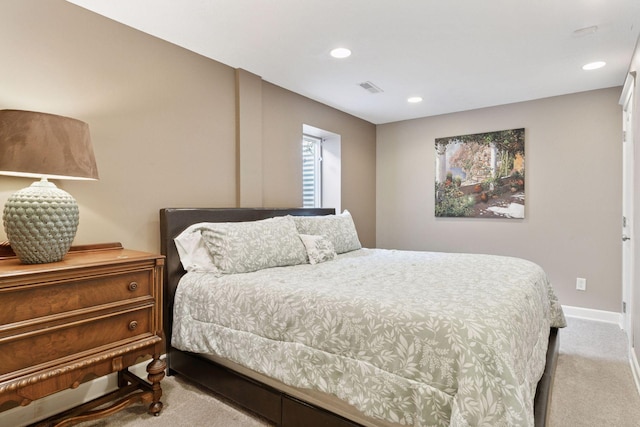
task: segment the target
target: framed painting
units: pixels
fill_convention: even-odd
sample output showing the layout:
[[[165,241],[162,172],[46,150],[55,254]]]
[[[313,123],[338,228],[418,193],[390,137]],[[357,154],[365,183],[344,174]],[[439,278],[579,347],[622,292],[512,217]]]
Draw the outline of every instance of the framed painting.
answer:
[[[435,138],[436,162],[435,193],[435,217],[508,218],[525,218],[525,132],[524,128],[439,138]]]

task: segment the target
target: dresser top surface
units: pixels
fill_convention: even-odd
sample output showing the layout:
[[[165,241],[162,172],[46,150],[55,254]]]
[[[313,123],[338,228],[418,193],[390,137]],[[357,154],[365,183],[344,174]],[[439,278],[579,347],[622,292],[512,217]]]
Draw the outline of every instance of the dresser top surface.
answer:
[[[162,264],[164,258],[162,255],[127,249],[124,248],[118,244],[107,244],[103,245],[80,247],[69,251],[61,261],[51,263],[37,264],[23,264],[17,257],[0,258],[0,281],[3,277],[14,276],[24,274],[33,274],[44,273],[53,271],[70,270],[95,266],[112,265],[122,264],[139,261],[149,261]]]

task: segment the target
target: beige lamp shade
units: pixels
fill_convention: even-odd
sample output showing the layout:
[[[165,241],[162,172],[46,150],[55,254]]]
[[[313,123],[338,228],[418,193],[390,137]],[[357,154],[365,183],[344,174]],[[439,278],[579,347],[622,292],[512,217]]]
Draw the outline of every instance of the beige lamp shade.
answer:
[[[0,110],[0,175],[5,175],[42,178],[37,182],[11,195],[5,204],[3,212],[3,225],[12,248],[22,263],[33,264],[60,261],[68,251],[76,234],[79,221],[78,205],[71,195],[55,186],[47,179],[77,179],[94,180],[99,178],[87,123],[75,119],[44,113],[15,110]]]
[[[80,120],[46,113],[16,110],[0,110],[0,174],[7,175],[55,179],[98,179],[98,173],[91,142],[88,125]]]

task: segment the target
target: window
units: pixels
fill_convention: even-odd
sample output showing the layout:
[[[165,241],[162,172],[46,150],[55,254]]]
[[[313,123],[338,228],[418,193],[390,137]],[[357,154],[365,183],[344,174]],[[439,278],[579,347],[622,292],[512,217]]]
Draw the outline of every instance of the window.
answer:
[[[308,208],[318,207],[335,208],[336,212],[340,212],[341,204],[341,137],[337,134],[307,125],[303,125],[302,140],[302,185],[303,207]]]
[[[303,207],[308,208],[321,207],[322,203],[322,139],[309,135],[303,135],[302,148],[303,188]]]

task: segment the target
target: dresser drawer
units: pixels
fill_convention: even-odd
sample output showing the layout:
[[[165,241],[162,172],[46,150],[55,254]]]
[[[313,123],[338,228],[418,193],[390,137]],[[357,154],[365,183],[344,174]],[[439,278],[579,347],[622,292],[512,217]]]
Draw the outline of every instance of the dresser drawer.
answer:
[[[0,325],[23,321],[89,307],[151,295],[151,284],[153,280],[153,270],[139,270],[125,273],[90,277],[79,280],[71,280],[37,283],[31,285],[0,290]]]
[[[0,339],[0,381],[4,374],[66,358],[82,355],[86,357],[89,351],[100,352],[113,345],[123,345],[136,339],[143,335],[148,336],[156,332],[150,330],[153,323],[153,306],[148,306],[122,313],[117,313],[107,316],[77,321],[15,336]]]

